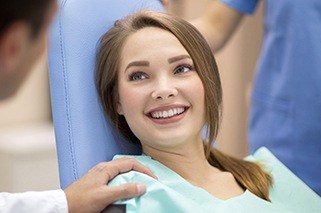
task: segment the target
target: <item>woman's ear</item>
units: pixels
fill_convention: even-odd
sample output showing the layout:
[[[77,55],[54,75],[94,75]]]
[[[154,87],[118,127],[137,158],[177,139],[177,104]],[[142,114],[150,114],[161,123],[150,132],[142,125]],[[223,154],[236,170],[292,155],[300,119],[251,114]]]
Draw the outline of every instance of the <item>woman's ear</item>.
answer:
[[[1,62],[2,68],[1,66],[2,71],[13,71],[15,67],[17,67],[19,62],[20,62],[22,55],[26,50],[27,47],[30,42],[30,30],[27,24],[23,22],[16,22],[9,26],[8,28],[0,38],[0,56]]]
[[[119,115],[123,115],[124,114],[123,111],[122,107],[120,102],[118,100],[117,105],[117,111]]]

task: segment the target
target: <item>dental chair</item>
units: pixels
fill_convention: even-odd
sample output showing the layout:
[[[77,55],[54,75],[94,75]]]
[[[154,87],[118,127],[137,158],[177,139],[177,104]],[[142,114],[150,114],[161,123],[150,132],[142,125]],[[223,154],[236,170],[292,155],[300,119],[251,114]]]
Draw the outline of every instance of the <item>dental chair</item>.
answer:
[[[97,163],[111,160],[115,154],[136,154],[141,151],[141,147],[137,145],[131,145],[119,136],[107,121],[104,115],[95,87],[95,57],[97,44],[101,36],[113,25],[114,21],[128,14],[144,8],[146,9],[163,10],[159,0],[60,0],[59,11],[50,33],[49,42],[49,71],[52,107],[58,157],[60,181],[61,187],[65,188],[84,174]],[[264,147],[246,159],[264,163],[274,176],[274,186],[271,191],[271,202],[279,202],[288,205],[290,209],[306,212],[321,212],[321,199],[268,151]]]
[[[129,147],[129,143],[116,137],[115,132],[105,118],[96,92],[95,81],[95,60],[96,46],[101,36],[114,24],[115,20],[141,9],[163,10],[162,6],[159,0],[59,0],[59,11],[50,33],[48,46],[49,64],[49,72],[51,96],[53,116],[57,149],[60,181],[61,187],[65,188],[88,171],[93,166],[102,161],[109,161],[116,153],[131,154],[139,152],[140,146],[134,146]],[[125,142],[127,146],[122,146]]]

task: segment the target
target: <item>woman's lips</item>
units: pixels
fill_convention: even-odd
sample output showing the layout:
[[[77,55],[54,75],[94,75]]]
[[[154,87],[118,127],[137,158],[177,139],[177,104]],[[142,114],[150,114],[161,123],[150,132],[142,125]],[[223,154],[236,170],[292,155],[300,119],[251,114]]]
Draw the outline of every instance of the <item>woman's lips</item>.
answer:
[[[185,115],[189,108],[190,107],[179,106],[175,106],[177,107],[172,107],[165,109],[165,108],[154,110],[150,112],[147,114],[150,119],[154,122],[158,124],[165,124],[174,123],[180,121]]]

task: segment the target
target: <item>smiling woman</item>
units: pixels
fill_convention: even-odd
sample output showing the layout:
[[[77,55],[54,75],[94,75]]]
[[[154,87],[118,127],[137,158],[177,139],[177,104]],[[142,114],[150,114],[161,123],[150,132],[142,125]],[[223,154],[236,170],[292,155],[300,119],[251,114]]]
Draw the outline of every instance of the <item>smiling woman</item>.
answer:
[[[230,209],[238,208],[247,212],[251,211],[256,212],[258,207],[268,212],[277,211],[285,212],[281,205],[269,203],[269,189],[272,184],[272,178],[258,164],[230,157],[218,151],[212,146],[218,132],[220,120],[222,100],[222,94],[219,74],[215,60],[208,45],[200,34],[193,26],[179,18],[161,13],[145,11],[136,14],[116,22],[114,27],[102,36],[97,58],[97,86],[104,110],[110,120],[124,136],[133,142],[141,143],[143,150],[143,155],[134,157],[149,167],[159,176],[159,181],[152,180],[142,174],[134,173],[119,175],[126,181],[141,181],[152,187],[148,193],[139,198],[125,201],[129,209],[140,212],[146,212],[155,211],[155,205],[161,206],[159,212],[191,212],[202,209],[207,212],[214,209],[223,211],[227,210],[226,203]],[[205,125],[208,130],[207,138],[203,139],[202,130]],[[183,206],[175,202],[186,202]],[[161,197],[164,192],[168,193]],[[151,199],[154,203],[150,204]]]

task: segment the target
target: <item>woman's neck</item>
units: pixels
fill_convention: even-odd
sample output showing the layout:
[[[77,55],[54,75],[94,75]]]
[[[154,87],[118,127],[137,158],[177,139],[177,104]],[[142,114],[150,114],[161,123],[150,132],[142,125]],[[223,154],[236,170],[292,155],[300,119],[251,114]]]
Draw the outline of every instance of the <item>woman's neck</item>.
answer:
[[[183,147],[179,147],[175,148],[172,147],[167,149],[162,147],[161,149],[148,146],[143,146],[143,150],[145,154],[151,156],[153,159],[158,161],[177,173],[185,179],[191,183],[195,185],[200,185],[200,181],[204,180],[204,177],[208,177],[207,176],[214,171],[212,170],[219,172],[219,170],[210,165],[206,159],[203,144],[202,142],[198,144],[194,143]]]
[[[168,167],[174,171],[190,183],[195,186],[201,187],[214,196],[223,200],[243,194],[244,192],[242,188],[236,181],[232,174],[228,172],[223,172],[209,164],[205,156],[204,148],[202,142],[199,144],[191,143],[190,145],[186,145],[174,148],[156,148],[148,146],[143,146],[143,150],[145,154],[151,156],[153,159],[158,161]]]

